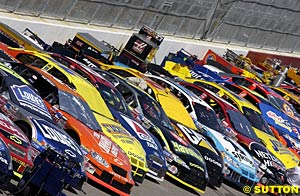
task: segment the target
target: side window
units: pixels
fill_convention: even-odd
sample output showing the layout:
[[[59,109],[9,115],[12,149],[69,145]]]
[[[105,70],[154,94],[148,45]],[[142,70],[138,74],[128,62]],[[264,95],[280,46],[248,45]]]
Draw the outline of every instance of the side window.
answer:
[[[195,82],[194,84],[198,86],[202,87],[211,91],[215,93],[219,92],[219,89],[215,87],[208,84],[207,84],[200,82]]]
[[[72,64],[71,63],[67,61],[62,58],[52,55],[51,56],[52,58],[64,65],[68,67]]]
[[[124,85],[120,83],[116,86],[117,89],[122,95],[128,105],[129,106],[133,108],[136,108],[138,106],[136,98],[134,93],[128,88]]]
[[[198,96],[200,96],[204,93],[203,92],[199,90],[188,85],[184,85],[184,87],[191,91]]]
[[[75,87],[71,85],[67,77],[56,68],[54,67],[52,67],[49,71],[48,69],[48,73],[55,77],[56,78],[60,80],[64,83],[68,85],[69,87],[73,88]]]
[[[159,79],[155,78],[149,78],[164,88],[170,88],[170,85],[167,83]]]
[[[87,74],[82,71],[79,69],[74,68],[74,70],[75,72],[86,80],[90,82],[91,84],[95,84],[94,83]]]
[[[123,77],[136,77],[132,74],[127,72],[127,71],[116,69],[110,69],[109,72],[112,72]]]
[[[41,68],[48,64],[47,62],[40,58],[36,56],[28,54],[19,54],[16,56],[16,60],[17,59],[23,63],[25,64],[29,64],[33,66]]]

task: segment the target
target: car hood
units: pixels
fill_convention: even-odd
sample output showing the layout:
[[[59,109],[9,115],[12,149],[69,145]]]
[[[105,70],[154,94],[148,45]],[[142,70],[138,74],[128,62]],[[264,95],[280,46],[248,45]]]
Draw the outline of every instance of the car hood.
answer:
[[[266,147],[269,151],[273,153],[284,165],[287,169],[293,168],[297,166],[299,162],[299,160],[296,155],[291,152],[290,150],[274,137],[266,133],[255,128],[254,129],[254,130],[258,137],[261,141]]]
[[[50,123],[42,119],[35,118],[33,117],[29,117],[30,122],[31,120],[32,128],[33,128],[32,135],[33,141],[37,142],[33,142],[33,146],[42,149],[41,146],[47,144],[53,147],[59,152],[67,155],[68,157],[72,159],[76,159],[78,161],[83,162],[83,154],[80,148],[76,142],[65,132],[53,124]]]
[[[232,158],[237,162],[246,166],[249,167],[255,168],[255,166],[254,161],[252,157],[242,146],[232,139],[223,134],[212,129],[208,127],[204,126],[204,129],[207,129],[210,133],[210,137],[214,139],[213,140],[215,143],[216,148],[221,152],[221,151],[225,153]]]
[[[137,159],[141,161],[146,162],[146,154],[140,142],[134,137],[125,129],[119,124],[116,122],[112,120],[101,115],[99,115],[95,113],[95,116],[101,127],[105,135],[107,136],[118,145],[119,145],[124,152],[129,156],[133,156],[137,158]]]

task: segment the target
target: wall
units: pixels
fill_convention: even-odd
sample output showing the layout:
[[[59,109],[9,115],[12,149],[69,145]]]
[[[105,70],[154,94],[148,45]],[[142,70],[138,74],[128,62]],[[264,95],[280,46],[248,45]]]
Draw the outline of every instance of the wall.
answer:
[[[116,47],[120,48],[126,43],[133,31],[124,30],[120,29],[115,29],[90,25],[69,22],[28,16],[12,14],[10,13],[1,13],[0,20],[20,32],[26,28],[30,28],[34,32],[38,34],[42,39],[48,43],[52,44],[53,41],[57,41],[64,43],[67,39],[71,38],[72,39],[77,32],[88,32],[96,38],[100,40],[104,40],[110,43]],[[160,64],[163,58],[170,52],[175,52],[182,48],[183,48],[193,54],[197,54],[199,58],[202,58],[208,49],[211,49],[217,53],[222,55],[227,48],[229,48],[239,54],[245,54],[248,52],[249,48],[237,46],[218,43],[214,43],[210,42],[166,36],[157,54],[155,59],[156,63]],[[282,53],[276,52],[276,54],[281,54],[289,56],[294,56],[299,57],[299,55],[292,54],[288,53]],[[263,52],[268,52],[275,53],[272,51],[254,49],[252,50]]]

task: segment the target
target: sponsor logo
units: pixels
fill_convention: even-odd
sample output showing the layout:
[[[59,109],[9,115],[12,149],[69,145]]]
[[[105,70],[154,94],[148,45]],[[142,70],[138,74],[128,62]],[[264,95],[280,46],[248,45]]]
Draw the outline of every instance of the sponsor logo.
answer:
[[[123,115],[121,115],[134,131],[140,139],[146,141],[148,147],[149,147],[153,148],[157,150],[158,149],[157,145],[154,140],[141,125],[127,117]]]
[[[81,155],[82,155],[81,151],[75,142],[68,136],[59,131],[54,128],[49,126],[42,120],[32,119],[33,122],[36,127],[39,128],[39,129],[45,138],[58,142],[67,146],[71,148],[76,152]]]
[[[189,165],[192,167],[198,168],[199,170],[204,171],[204,169],[200,166],[196,164],[189,162]]]
[[[146,48],[147,44],[140,40],[136,40],[134,43],[133,47],[132,48],[133,50],[139,54],[141,54],[144,50]]]
[[[14,85],[11,88],[16,98],[20,105],[31,109],[32,110],[50,118],[51,118],[51,116],[48,111],[41,97],[37,94],[30,88],[26,85],[20,85],[22,86]]]
[[[222,164],[209,157],[208,158],[205,154],[204,158],[205,160],[210,162],[216,165],[221,168],[222,168]]]
[[[68,149],[67,150],[66,148],[65,153],[70,156],[75,158],[76,156],[74,152]]]
[[[279,116],[275,113],[271,111],[269,111],[265,114],[267,114],[267,116],[275,121],[275,125],[276,124],[288,130],[290,131],[288,132],[292,132],[292,130],[287,121],[288,120],[284,120],[281,116]]]
[[[13,135],[12,134],[9,138],[13,141],[18,144],[22,144],[22,141],[17,137]]]
[[[101,136],[100,140],[98,144],[104,152],[109,153],[112,143],[112,141],[106,137],[105,136]]]
[[[136,154],[131,152],[132,151],[128,151],[128,156],[132,156],[144,162],[146,160],[144,158]]]
[[[199,160],[201,160],[201,162],[205,162],[204,161],[201,155],[197,154],[193,149],[189,148],[188,148],[185,146],[179,144],[179,143],[172,141],[171,141],[174,147],[174,149],[176,152],[180,152],[181,153],[190,155],[198,159]]]

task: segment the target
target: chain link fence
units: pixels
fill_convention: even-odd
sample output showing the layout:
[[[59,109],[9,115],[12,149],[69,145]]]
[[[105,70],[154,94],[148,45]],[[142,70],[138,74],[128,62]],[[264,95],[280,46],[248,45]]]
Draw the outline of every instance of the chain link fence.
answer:
[[[229,43],[239,45],[267,49],[289,52],[300,52],[300,0],[188,0],[85,0],[0,0],[0,11],[13,13],[74,22],[97,25],[106,27],[117,28],[132,30],[138,30],[143,24],[147,25],[162,34],[188,38],[205,40],[215,42]]]

